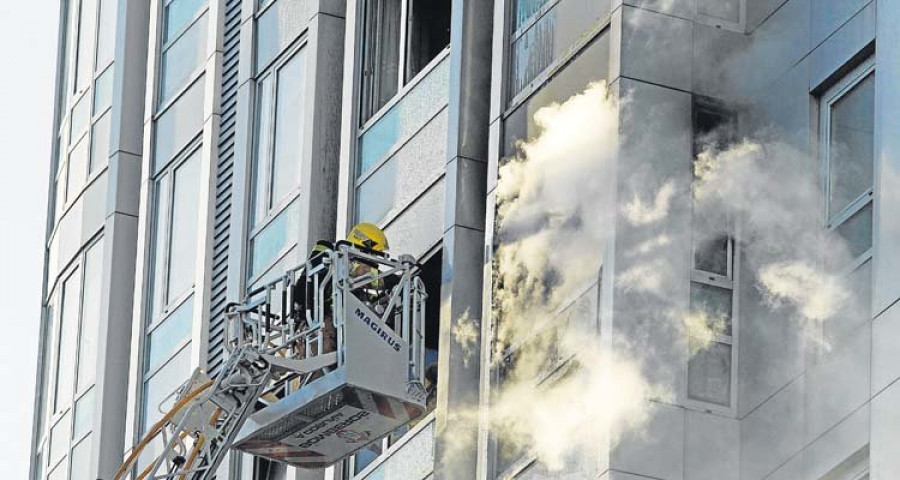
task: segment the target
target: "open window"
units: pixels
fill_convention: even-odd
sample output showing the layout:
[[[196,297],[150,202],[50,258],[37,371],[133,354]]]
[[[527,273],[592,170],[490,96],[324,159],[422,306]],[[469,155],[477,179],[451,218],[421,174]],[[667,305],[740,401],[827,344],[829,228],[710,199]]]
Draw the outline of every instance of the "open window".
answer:
[[[687,398],[701,403],[707,408],[732,410],[734,406],[736,370],[737,305],[736,270],[737,264],[733,220],[721,210],[694,200],[692,216],[692,266],[690,280],[690,298],[687,340],[689,358],[687,368]],[[695,159],[705,152],[724,150],[737,139],[735,113],[710,98],[694,97],[692,110],[693,154]]]
[[[451,0],[365,0],[363,10],[363,24],[361,98],[360,121],[364,123],[393,98],[401,88],[417,75],[450,44]]]

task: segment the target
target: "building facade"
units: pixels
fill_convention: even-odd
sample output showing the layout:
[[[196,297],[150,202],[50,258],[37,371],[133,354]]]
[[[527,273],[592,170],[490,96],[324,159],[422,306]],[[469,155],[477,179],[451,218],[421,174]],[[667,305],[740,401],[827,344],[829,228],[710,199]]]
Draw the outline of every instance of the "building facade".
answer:
[[[339,238],[357,221],[383,226],[393,250],[417,257],[429,295],[427,357],[438,369],[437,407],[423,419],[324,471],[301,471],[235,453],[220,467],[219,479],[476,479],[553,478],[704,480],[891,480],[900,477],[900,458],[892,452],[900,440],[900,364],[895,355],[900,337],[900,147],[896,111],[900,109],[900,4],[880,0],[63,0],[61,14],[40,352],[32,445],[31,480],[110,480],[126,454],[165,408],[166,398],[198,366],[214,372],[224,361],[225,305],[302,261],[317,240]],[[528,444],[511,446],[491,421],[491,408],[509,380],[508,371],[529,340],[497,347],[502,318],[497,313],[498,198],[500,169],[543,133],[542,108],[566,102],[601,81],[616,106],[616,155],[601,182],[611,223],[605,243],[585,245],[583,255],[596,260],[596,274],[555,310],[577,314],[554,316],[538,329],[561,338],[577,322],[606,349],[627,342],[649,383],[668,385],[668,395],[640,399],[647,415],[639,430],[611,434],[551,466]],[[697,162],[714,131],[722,149],[765,131],[806,160],[800,177],[822,187],[810,214],[818,230],[839,239],[848,254],[836,270],[855,307],[809,326],[766,299],[754,261],[754,224],[732,220],[710,244],[699,242],[703,220],[692,202]],[[690,348],[690,332],[658,324],[659,311],[695,309],[712,304],[728,323],[699,354]],[[630,286],[630,274],[649,262],[667,273],[654,298]],[[636,223],[628,208],[637,199],[657,199],[666,184],[665,213]],[[535,380],[551,391],[568,361],[555,354]],[[636,253],[638,245],[665,245]],[[798,184],[775,184],[787,192]]]

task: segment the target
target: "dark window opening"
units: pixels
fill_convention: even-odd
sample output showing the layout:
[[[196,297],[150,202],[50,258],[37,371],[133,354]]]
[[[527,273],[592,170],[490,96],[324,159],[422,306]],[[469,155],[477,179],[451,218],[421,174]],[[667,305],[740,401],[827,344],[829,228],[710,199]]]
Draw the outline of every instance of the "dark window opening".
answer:
[[[424,284],[428,297],[426,305],[425,326],[425,360],[426,388],[430,388],[428,399],[428,412],[435,408],[439,336],[440,330],[440,309],[442,262],[442,251],[439,251],[423,262],[420,277]]]
[[[722,150],[737,141],[737,128],[735,114],[715,100],[702,97],[694,97],[693,102],[692,120],[693,132],[693,155],[697,156],[707,148],[712,148],[716,150]]]
[[[268,459],[260,457],[253,457],[253,480],[280,480],[285,478],[286,469],[284,465]]]
[[[406,28],[402,28],[404,3],[400,0],[367,0],[364,7],[362,29],[363,33],[362,56],[360,122],[364,123],[390,101],[407,82],[420,72],[450,44],[450,33],[451,0],[407,0]]]
[[[407,44],[406,80],[408,81],[413,78],[420,72],[450,44],[450,34],[451,0],[409,0],[408,24],[409,36]]]

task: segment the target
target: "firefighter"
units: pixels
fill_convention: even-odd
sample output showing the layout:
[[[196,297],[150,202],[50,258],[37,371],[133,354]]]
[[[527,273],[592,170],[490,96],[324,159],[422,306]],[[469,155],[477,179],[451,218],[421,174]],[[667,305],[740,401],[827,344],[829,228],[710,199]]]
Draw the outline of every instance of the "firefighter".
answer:
[[[356,278],[371,274],[373,280],[365,289],[362,299],[379,315],[383,313],[383,305],[379,302],[384,298],[385,284],[384,279],[380,278],[380,272],[376,265],[373,265],[361,260],[354,260],[350,267],[350,277]],[[380,253],[385,253],[389,248],[388,240],[384,232],[378,227],[370,223],[359,223],[352,228],[346,238],[352,244]]]

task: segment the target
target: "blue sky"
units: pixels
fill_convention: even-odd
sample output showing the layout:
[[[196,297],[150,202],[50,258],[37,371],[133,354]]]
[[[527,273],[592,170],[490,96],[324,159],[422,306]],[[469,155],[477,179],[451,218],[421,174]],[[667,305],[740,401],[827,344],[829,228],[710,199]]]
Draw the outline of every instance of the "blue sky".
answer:
[[[27,479],[30,446],[38,325],[39,325],[46,209],[52,114],[52,105],[57,37],[58,0],[31,0],[23,2],[0,1],[0,130],[0,161],[3,169],[0,180],[0,304],[4,307],[0,318],[4,329],[0,335],[0,446],[0,470],[4,479]]]

